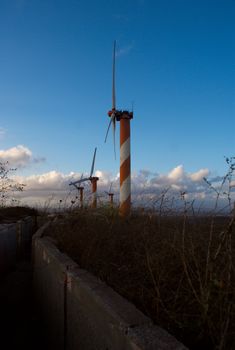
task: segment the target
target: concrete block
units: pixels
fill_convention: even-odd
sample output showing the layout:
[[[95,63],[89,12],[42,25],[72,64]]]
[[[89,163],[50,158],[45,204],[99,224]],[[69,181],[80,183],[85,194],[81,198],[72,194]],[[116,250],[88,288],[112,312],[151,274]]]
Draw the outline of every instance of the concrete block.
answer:
[[[171,335],[163,329],[155,325],[140,325],[142,326],[137,326],[129,328],[127,335],[130,340],[131,349],[136,350],[188,350],[183,344],[176,340],[176,338]]]
[[[60,253],[58,249],[46,238],[37,239],[37,238],[33,240],[34,246],[34,268],[33,277],[35,294],[45,321],[51,346],[59,350],[64,348],[64,325],[65,319],[64,315],[65,297],[65,290],[67,287],[67,270],[68,266],[76,264],[66,256]]]
[[[112,289],[89,273],[81,269],[75,269],[68,273],[67,306],[67,350],[84,349],[90,350],[99,349],[105,350],[109,349],[116,350],[122,349],[127,350],[185,350],[187,349],[172,336],[164,330],[152,324],[152,321],[141,312],[132,304],[118,294]]]
[[[151,324],[151,321],[145,316],[132,304],[127,301],[105,284],[87,272],[79,269],[68,273],[67,308],[67,350],[78,349],[85,349],[89,350],[94,349],[111,349],[115,350],[124,349],[130,349],[130,341],[126,335],[129,328],[136,325]]]

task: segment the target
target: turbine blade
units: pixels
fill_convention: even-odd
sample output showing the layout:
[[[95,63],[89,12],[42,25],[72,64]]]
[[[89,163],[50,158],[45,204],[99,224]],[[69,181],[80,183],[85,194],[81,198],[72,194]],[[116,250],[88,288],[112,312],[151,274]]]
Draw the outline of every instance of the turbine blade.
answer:
[[[116,108],[116,99],[115,82],[115,66],[116,50],[116,40],[114,41],[113,54],[113,64],[112,81],[112,109],[115,110]]]
[[[107,141],[107,137],[110,129],[111,124],[112,124],[113,134],[114,150],[115,160],[116,158],[116,142],[115,138],[116,126],[116,118],[115,113],[113,113],[110,119],[110,120],[106,134],[105,141],[105,142]]]
[[[115,138],[116,126],[116,119],[114,115],[112,122],[113,122],[113,139],[114,147],[114,151],[115,161],[116,159],[116,142]]]
[[[77,187],[77,185],[75,183],[71,183],[68,185],[73,185],[76,189]]]
[[[94,169],[96,154],[97,147],[96,149],[95,147],[94,156],[93,154],[93,159],[91,168],[90,177],[92,177]]]
[[[113,182],[111,182],[110,186],[109,193],[111,193],[111,189],[112,189]]]
[[[106,134],[105,139],[105,143],[106,143],[109,131],[112,121],[112,117],[111,116],[110,120]]]
[[[77,181],[69,183],[71,184],[69,185],[75,185],[83,182],[86,181],[90,180],[90,178],[84,178]]]
[[[80,183],[90,180],[90,176],[89,178],[84,178],[81,180],[79,180],[79,184]]]

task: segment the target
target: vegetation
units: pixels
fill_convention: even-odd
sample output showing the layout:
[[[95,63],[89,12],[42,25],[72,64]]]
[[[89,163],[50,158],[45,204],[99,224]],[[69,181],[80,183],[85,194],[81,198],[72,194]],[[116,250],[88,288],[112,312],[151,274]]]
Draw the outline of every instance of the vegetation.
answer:
[[[31,208],[23,206],[19,206],[17,201],[14,197],[15,192],[23,191],[25,185],[17,182],[10,178],[10,174],[15,173],[16,169],[10,167],[8,162],[0,162],[0,223],[6,222],[10,220],[14,220],[22,218],[26,216],[35,216],[37,213],[37,211]]]
[[[17,169],[13,168],[10,168],[9,163],[7,162],[0,162],[0,206],[3,207],[7,205],[11,205],[15,203],[16,201],[13,196],[15,192],[22,191],[26,185],[19,183],[16,182],[8,176]]]
[[[85,209],[72,212],[65,217],[59,219],[47,233],[57,239],[59,248],[69,254],[79,265],[95,274],[122,295],[131,301],[146,314],[152,318],[154,322],[163,327],[192,349],[230,349],[235,348],[235,285],[234,264],[235,260],[234,229],[234,216],[217,217],[205,216],[192,216],[185,213],[179,216],[160,216],[153,213],[147,214],[136,213],[127,219],[121,219],[115,210],[108,209],[90,210]]]
[[[225,159],[229,168],[220,185],[214,186],[208,179],[204,179],[208,186],[209,190],[215,194],[215,205],[213,211],[206,215],[195,214],[194,202],[187,202],[187,197],[185,191],[180,194],[182,206],[180,211],[178,206],[176,211],[168,204],[173,202],[167,196],[167,190],[157,199],[158,207],[147,211],[141,210],[133,212],[129,218],[120,218],[117,209],[105,207],[94,210],[85,208],[83,209],[71,210],[64,215],[60,215],[53,223],[46,234],[51,235],[56,239],[59,248],[70,256],[82,267],[93,273],[133,303],[156,323],[167,330],[191,349],[224,350],[230,350],[235,348],[235,241],[235,214],[231,194],[233,173],[235,169],[234,157]],[[227,215],[222,216],[218,205],[220,197],[227,198]]]

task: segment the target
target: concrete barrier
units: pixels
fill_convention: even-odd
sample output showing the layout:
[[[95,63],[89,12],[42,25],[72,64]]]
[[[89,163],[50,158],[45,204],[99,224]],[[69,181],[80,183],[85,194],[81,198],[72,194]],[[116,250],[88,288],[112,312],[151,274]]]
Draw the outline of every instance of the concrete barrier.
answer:
[[[64,339],[64,329],[65,315],[64,310],[67,267],[69,265],[76,264],[66,256],[60,253],[56,247],[50,241],[43,239],[33,239],[34,249],[33,247],[34,256],[33,254],[34,268],[33,275],[35,296],[43,316],[48,334],[48,338],[52,348],[63,349]]]
[[[33,233],[34,223],[34,219],[31,217],[27,217],[23,219],[13,223],[1,224],[0,227],[0,275],[5,273],[15,266],[17,259],[24,257],[30,252],[31,241]]]
[[[33,239],[34,269],[34,288],[48,328],[52,348],[72,350],[93,350],[98,349],[111,350],[183,350],[187,348],[162,329],[154,325],[151,320],[142,313],[132,304],[123,298],[104,283],[86,271],[79,268],[77,264],[67,256],[61,253],[50,239],[38,235]]]

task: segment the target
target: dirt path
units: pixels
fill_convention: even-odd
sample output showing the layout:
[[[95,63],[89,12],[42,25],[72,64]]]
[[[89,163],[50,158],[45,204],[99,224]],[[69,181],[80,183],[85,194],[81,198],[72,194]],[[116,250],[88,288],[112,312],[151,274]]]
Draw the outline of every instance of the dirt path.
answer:
[[[23,349],[28,350],[41,349],[45,350],[48,349],[46,336],[45,335],[45,330],[36,309],[33,297],[32,278],[32,266],[29,260],[17,264],[17,268],[0,282],[0,328],[1,350],[5,349],[9,350],[14,349]],[[3,348],[2,344],[5,344]]]

